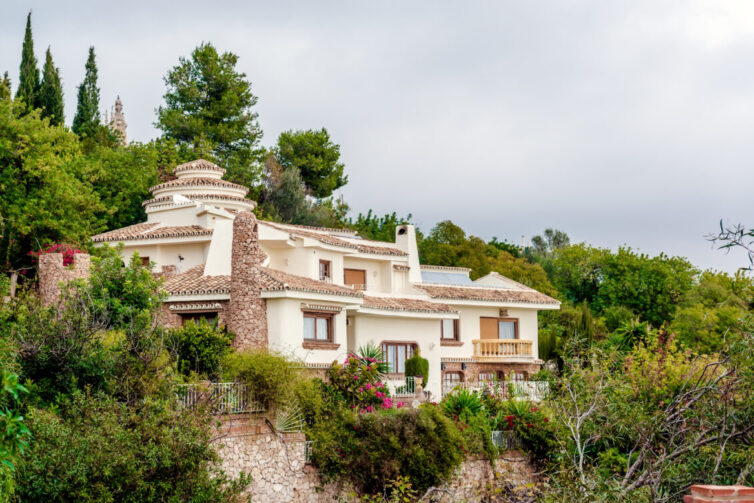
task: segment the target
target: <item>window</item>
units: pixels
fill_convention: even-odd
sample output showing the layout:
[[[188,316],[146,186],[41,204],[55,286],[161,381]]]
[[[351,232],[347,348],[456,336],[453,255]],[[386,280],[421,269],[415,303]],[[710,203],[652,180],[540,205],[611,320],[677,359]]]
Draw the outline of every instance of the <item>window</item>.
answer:
[[[485,382],[493,382],[497,380],[497,377],[496,372],[492,371],[481,371],[478,375],[478,380],[480,383]]]
[[[198,325],[204,320],[210,324],[214,323],[217,318],[218,314],[217,312],[206,312],[204,313],[181,313],[181,324],[184,325],[188,322],[191,321]]]
[[[441,338],[444,340],[458,340],[458,319],[442,319],[441,322]]]
[[[344,284],[352,287],[357,290],[366,290],[366,271],[359,269],[344,269]]]
[[[511,318],[492,318],[482,317],[480,320],[480,331],[481,339],[518,339],[518,320]]]
[[[405,361],[414,355],[414,345],[410,343],[382,343],[382,350],[389,367],[389,372],[403,374],[405,371]]]
[[[333,313],[309,312],[305,311],[303,315],[304,326],[303,333],[303,337],[305,341],[313,341],[332,342],[332,325]]]
[[[451,391],[462,382],[462,377],[460,372],[454,372],[448,371],[443,374],[443,394],[447,393]]]
[[[147,267],[150,265],[150,258],[147,256],[143,256],[145,257],[140,257],[141,261],[141,265]]]
[[[320,281],[331,281],[331,261],[323,260],[319,260],[319,277]]]

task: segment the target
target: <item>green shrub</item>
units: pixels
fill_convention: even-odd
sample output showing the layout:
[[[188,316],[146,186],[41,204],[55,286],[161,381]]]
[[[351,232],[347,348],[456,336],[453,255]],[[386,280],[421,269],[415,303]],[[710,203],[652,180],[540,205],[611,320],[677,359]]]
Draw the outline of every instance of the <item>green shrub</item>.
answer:
[[[543,411],[537,406],[528,401],[518,400],[512,400],[504,403],[496,419],[496,429],[511,431],[521,440],[523,448],[533,456],[535,460],[541,461],[548,458],[554,451],[556,444],[556,434],[554,425]]]
[[[429,368],[429,364],[428,360],[422,357],[418,353],[405,361],[405,376],[421,376],[423,379],[423,383],[426,384],[428,380]]]
[[[218,330],[216,324],[209,324],[206,320],[202,319],[199,324],[192,321],[187,322],[183,327],[169,331],[169,344],[174,353],[179,371],[184,375],[188,375],[192,372],[210,378],[216,378],[219,372],[221,360],[231,347],[233,336],[222,330]]]
[[[457,419],[465,414],[475,415],[481,412],[483,408],[483,404],[481,396],[478,393],[463,389],[456,392],[446,395],[441,404],[445,415],[453,419]]]
[[[32,409],[27,417],[33,439],[27,452],[18,465],[16,475],[18,501],[35,502],[73,501],[80,502],[153,502],[176,501],[235,502],[248,481],[246,477],[231,481],[220,469],[220,462],[212,443],[212,417],[202,411],[172,409],[167,403],[148,400],[128,406],[106,397],[92,397],[79,393],[60,404],[58,413],[51,409]]]
[[[403,476],[408,478],[413,488],[421,492],[432,486],[438,485],[451,476],[454,470],[463,460],[463,440],[458,429],[435,405],[417,409],[404,409],[362,414],[341,409],[310,429],[310,437],[313,441],[314,451],[313,459],[325,480],[343,477],[348,479],[361,491],[374,494],[385,492],[387,482],[397,480]]]
[[[294,396],[294,384],[300,377],[300,371],[297,365],[281,355],[263,349],[249,352],[233,352],[226,355],[222,361],[222,376],[225,381],[238,381],[246,384],[256,400],[268,410],[272,410],[292,403]]]
[[[392,407],[392,401],[389,397],[389,391],[380,379],[379,365],[375,358],[361,356],[353,354],[348,354],[343,364],[334,361],[328,372],[329,378],[328,386],[332,388],[334,394],[353,409],[365,409],[371,412],[375,408],[379,407],[387,409]]]

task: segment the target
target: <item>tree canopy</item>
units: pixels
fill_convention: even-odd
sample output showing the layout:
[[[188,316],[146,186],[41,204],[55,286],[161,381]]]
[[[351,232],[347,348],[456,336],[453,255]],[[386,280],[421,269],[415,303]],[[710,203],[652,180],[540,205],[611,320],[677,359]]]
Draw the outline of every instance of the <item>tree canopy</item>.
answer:
[[[286,131],[280,134],[275,151],[280,164],[287,168],[296,167],[300,172],[302,181],[312,195],[318,198],[325,198],[330,196],[334,191],[347,183],[348,177],[344,173],[344,164],[340,161],[340,146],[332,142],[327,129],[323,128],[319,130],[308,130]]]
[[[85,77],[78,89],[78,93],[77,110],[73,120],[72,129],[78,136],[95,136],[98,132],[101,121],[99,108],[100,92],[97,81],[98,77],[98,72],[95,57],[94,47],[89,48],[87,61],[85,65]]]
[[[64,123],[64,104],[62,87],[58,69],[54,65],[50,49],[48,46],[43,72],[43,77],[37,102],[38,106],[42,111],[42,117],[49,117],[51,125],[59,126]]]
[[[249,186],[258,185],[261,171],[259,160],[262,150],[258,145],[262,136],[253,107],[258,101],[245,74],[236,70],[238,56],[230,52],[219,53],[211,43],[203,43],[192,52],[190,58],[181,57],[179,63],[168,72],[164,79],[167,88],[164,97],[165,103],[158,108],[156,126],[163,131],[164,137],[193,147],[198,154],[214,159],[227,169],[226,177],[233,182]]]
[[[26,107],[27,111],[33,110],[37,104],[37,96],[39,91],[40,83],[39,71],[34,50],[31,23],[31,11],[27,16],[27,20],[24,39],[22,47],[22,57],[20,67],[19,83],[16,94],[16,98],[22,100]]]

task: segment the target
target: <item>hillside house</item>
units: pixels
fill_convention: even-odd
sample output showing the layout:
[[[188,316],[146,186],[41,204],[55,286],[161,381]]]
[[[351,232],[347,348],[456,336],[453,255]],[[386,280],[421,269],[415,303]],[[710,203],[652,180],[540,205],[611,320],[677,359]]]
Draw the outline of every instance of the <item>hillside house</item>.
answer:
[[[398,225],[395,243],[366,240],[350,230],[308,227],[257,220],[251,212],[256,204],[245,197],[249,189],[222,179],[225,169],[201,159],[175,167],[176,179],[151,187],[152,198],[143,202],[148,221],[94,236],[94,243],[123,243],[124,260],[137,251],[144,263],[153,263],[155,272],[164,275],[164,286],[169,296],[163,307],[163,322],[176,327],[190,319],[218,319],[237,335],[235,345],[241,349],[264,346],[302,360],[309,368],[324,369],[367,343],[382,346],[392,371],[391,379],[402,379],[406,359],[418,350],[431,364],[425,388],[437,396],[443,388],[460,383],[505,378],[524,378],[541,368],[537,344],[537,311],[559,308],[559,301],[496,273],[471,281],[468,269],[420,265],[414,226]]]

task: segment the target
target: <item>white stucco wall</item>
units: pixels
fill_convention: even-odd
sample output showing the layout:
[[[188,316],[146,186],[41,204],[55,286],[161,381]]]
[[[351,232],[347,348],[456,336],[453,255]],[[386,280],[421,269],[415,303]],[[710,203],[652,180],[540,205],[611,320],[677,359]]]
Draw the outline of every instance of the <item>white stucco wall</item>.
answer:
[[[343,268],[348,269],[361,269],[366,271],[366,291],[380,293],[392,293],[392,266],[390,260],[372,260],[358,259],[350,257],[345,257],[343,263]]]
[[[358,314],[351,319],[349,347],[352,351],[357,351],[359,347],[369,344],[378,345],[385,341],[414,342],[420,347],[421,356],[429,360],[429,374],[425,389],[432,391],[433,399],[439,399],[441,388],[441,378],[440,323],[439,319],[380,316],[370,316]]]
[[[333,324],[333,342],[341,346],[336,350],[308,349],[303,349],[303,322],[302,301],[298,299],[283,298],[267,299],[268,343],[270,349],[306,363],[331,363],[335,360],[343,360],[347,354],[346,310],[334,315]],[[317,304],[330,305],[339,305],[334,303],[316,301]]]
[[[192,243],[180,243],[155,245],[151,244],[143,244],[133,245],[126,242],[126,246],[121,250],[121,255],[125,261],[129,261],[135,250],[139,252],[140,257],[147,257],[156,264],[154,270],[156,272],[161,272],[162,265],[172,265],[177,266],[179,261],[178,256],[182,256],[184,259],[181,263],[181,271],[184,272],[190,268],[206,262],[207,251],[209,247],[209,242]]]
[[[470,358],[473,353],[472,340],[480,339],[480,317],[499,317],[500,307],[484,307],[450,304],[460,312],[459,324],[460,340],[464,342],[462,346],[442,346],[441,357]],[[519,339],[533,341],[532,347],[533,359],[538,358],[538,340],[537,309],[507,308],[509,318],[518,318]]]

